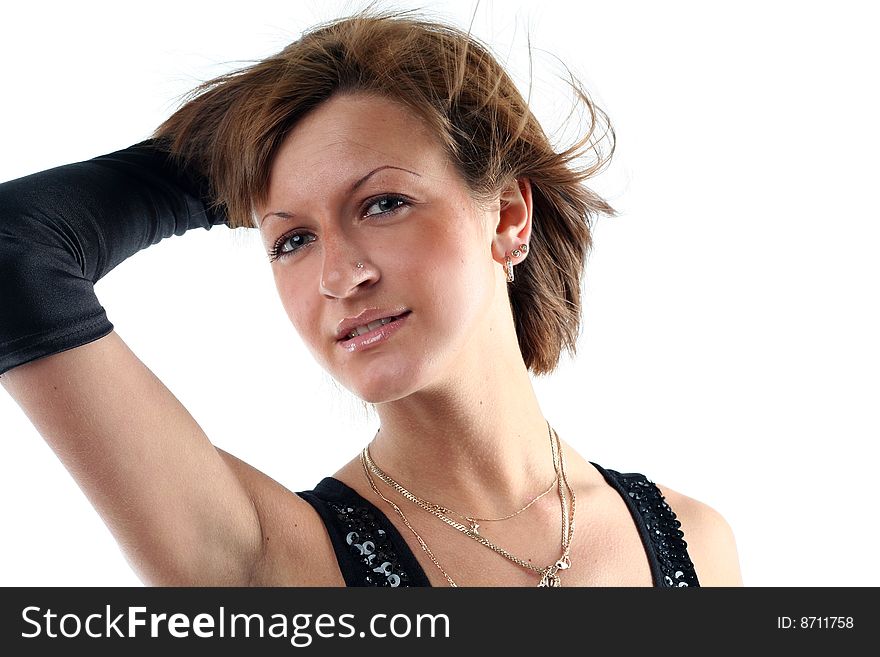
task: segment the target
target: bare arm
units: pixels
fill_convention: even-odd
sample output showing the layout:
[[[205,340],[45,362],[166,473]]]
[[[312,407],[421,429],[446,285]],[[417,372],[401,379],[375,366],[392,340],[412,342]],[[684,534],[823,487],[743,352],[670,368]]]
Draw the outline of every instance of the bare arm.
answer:
[[[214,584],[219,585],[248,585],[261,553],[261,530],[258,514],[247,491],[186,409],[134,354],[114,331],[97,341],[14,368],[0,377],[0,381],[59,457],[104,520],[144,583],[162,585]]]
[[[259,577],[264,559],[263,528],[258,507],[272,480],[214,447],[192,416],[118,336],[93,292],[94,283],[127,257],[167,237],[223,222],[202,203],[200,183],[177,170],[157,150],[140,146],[86,162],[69,165],[0,185],[0,381],[61,460],[104,520],[142,580],[150,584],[247,585]],[[307,505],[291,495],[287,498],[295,516]],[[298,555],[297,539],[294,535],[290,548]]]

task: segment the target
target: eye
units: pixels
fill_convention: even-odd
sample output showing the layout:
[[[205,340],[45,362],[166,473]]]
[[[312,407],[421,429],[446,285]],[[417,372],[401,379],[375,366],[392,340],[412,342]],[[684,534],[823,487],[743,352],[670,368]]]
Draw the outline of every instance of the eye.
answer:
[[[311,232],[296,231],[280,236],[269,252],[269,259],[270,263],[282,258],[292,255],[316,239]],[[369,200],[365,203],[362,213],[363,218],[380,215],[390,215],[410,205],[409,199],[396,195],[383,195]]]
[[[277,240],[269,253],[270,263],[278,259],[291,255],[315,239],[311,233],[303,232],[295,232],[284,235]],[[310,237],[312,238],[307,242],[304,240]],[[286,247],[290,244],[290,248]]]
[[[409,204],[403,197],[391,195],[387,195],[375,198],[368,201],[362,216],[371,216],[379,214],[387,214],[392,213]]]

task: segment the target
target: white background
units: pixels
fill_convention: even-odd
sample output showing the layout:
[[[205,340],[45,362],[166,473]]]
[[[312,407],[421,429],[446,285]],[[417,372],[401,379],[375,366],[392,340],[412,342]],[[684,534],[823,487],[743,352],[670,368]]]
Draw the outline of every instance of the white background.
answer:
[[[734,528],[746,586],[880,585],[875,494],[880,359],[878,307],[878,155],[877,24],[859,2],[578,2],[482,2],[473,30],[521,72],[527,27],[534,46],[559,56],[580,75],[613,122],[619,141],[613,165],[595,185],[622,214],[598,222],[586,279],[585,320],[577,358],[535,384],[546,416],[583,457],[619,471],[636,471],[717,508]],[[219,227],[172,238],[127,260],[97,285],[98,295],[118,333],[188,408],[217,445],[245,459],[294,491],[308,489],[353,456],[374,433],[376,421],[314,365],[282,311],[257,235]],[[177,98],[201,80],[278,50],[312,24],[347,13],[353,3],[238,1],[231,2],[15,3],[1,22],[0,181],[108,152],[141,140],[174,109]],[[75,483],[8,395],[0,395],[0,583],[7,585],[139,585],[116,544]],[[474,2],[426,2],[433,13],[467,27]],[[537,96],[553,109],[552,59],[537,52]]]

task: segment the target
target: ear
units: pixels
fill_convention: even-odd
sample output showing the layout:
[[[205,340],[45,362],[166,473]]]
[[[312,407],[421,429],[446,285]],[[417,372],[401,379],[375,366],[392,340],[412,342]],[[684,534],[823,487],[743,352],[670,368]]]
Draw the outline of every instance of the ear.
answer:
[[[528,244],[531,236],[532,221],[532,187],[528,178],[519,178],[510,182],[501,192],[498,219],[492,244],[493,258],[502,265],[506,264],[506,260],[509,256],[513,265],[519,264],[528,254],[519,252],[515,257],[512,253],[524,244]]]

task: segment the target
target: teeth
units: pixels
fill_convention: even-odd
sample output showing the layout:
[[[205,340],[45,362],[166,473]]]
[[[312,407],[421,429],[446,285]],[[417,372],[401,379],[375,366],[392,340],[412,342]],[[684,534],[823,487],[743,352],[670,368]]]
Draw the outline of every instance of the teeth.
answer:
[[[381,326],[392,322],[396,318],[383,318],[362,326],[359,326],[346,336],[349,339],[353,338],[359,335],[362,335]]]

